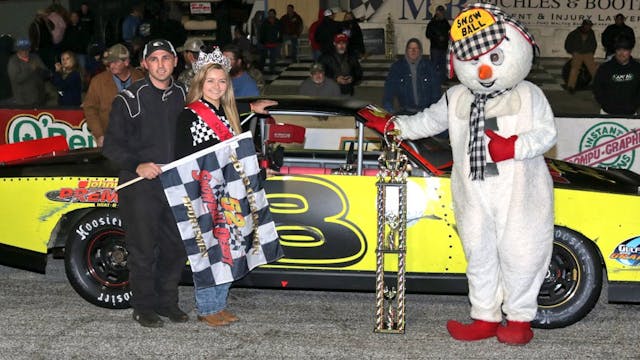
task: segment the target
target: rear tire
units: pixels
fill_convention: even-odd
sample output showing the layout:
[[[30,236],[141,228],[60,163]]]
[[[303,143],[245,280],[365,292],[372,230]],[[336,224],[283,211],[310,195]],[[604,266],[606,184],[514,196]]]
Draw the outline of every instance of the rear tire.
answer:
[[[538,298],[539,308],[536,317],[532,323],[532,327],[543,328],[559,328],[571,325],[585,317],[595,306],[601,293],[603,277],[601,257],[592,242],[580,234],[567,228],[556,226],[554,230],[554,240],[553,251],[547,275],[542,285]]]
[[[129,274],[126,264],[128,254],[124,242],[124,232],[121,219],[117,209],[99,209],[87,213],[74,224],[67,239],[65,249],[65,271],[70,284],[79,295],[91,303],[101,307],[113,309],[122,309],[130,307],[131,293],[128,280]]]

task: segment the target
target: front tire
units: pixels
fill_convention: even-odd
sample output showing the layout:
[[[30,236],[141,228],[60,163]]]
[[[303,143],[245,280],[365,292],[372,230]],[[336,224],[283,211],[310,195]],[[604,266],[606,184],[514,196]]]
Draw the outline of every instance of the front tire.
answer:
[[[124,231],[122,227],[122,221],[117,209],[99,209],[91,211],[82,217],[73,226],[67,239],[65,249],[65,271],[70,284],[80,296],[91,303],[101,307],[113,309],[122,309],[130,307],[131,292],[128,280],[129,274],[126,264],[128,254],[124,242]]]
[[[554,240],[553,251],[548,272],[542,285],[538,298],[539,308],[536,317],[532,323],[532,327],[543,328],[561,328],[571,325],[585,317],[595,306],[601,293],[603,276],[601,258],[592,242],[577,232],[564,227],[556,226],[554,230]]]

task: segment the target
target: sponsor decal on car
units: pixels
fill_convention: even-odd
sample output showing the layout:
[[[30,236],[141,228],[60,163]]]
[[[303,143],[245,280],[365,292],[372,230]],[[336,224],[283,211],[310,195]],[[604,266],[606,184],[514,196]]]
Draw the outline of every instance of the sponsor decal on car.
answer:
[[[624,265],[631,266],[640,266],[640,236],[638,236],[627,240],[619,244],[610,255],[609,258],[615,260]]]
[[[96,146],[94,139],[87,127],[86,121],[82,121],[79,125],[75,126],[72,122],[56,118],[56,114],[48,112],[32,113],[18,113],[9,120],[6,129],[5,139],[6,143],[15,143],[30,140],[39,139],[61,135],[66,138],[70,149],[76,149]],[[60,116],[72,116],[62,112],[61,111]]]
[[[52,201],[63,202],[88,203],[93,203],[105,206],[115,206],[118,201],[118,195],[114,188],[117,186],[117,179],[83,179],[78,181],[76,187],[63,187],[57,190],[47,191],[46,198]]]

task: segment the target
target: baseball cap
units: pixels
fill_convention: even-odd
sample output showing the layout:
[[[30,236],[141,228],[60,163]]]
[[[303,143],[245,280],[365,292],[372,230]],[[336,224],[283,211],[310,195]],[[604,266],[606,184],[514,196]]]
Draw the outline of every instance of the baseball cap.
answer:
[[[323,14],[326,18],[326,16],[330,16],[333,15],[333,11],[330,9],[326,9]]]
[[[108,63],[117,62],[115,61],[129,59],[130,54],[127,47],[121,44],[115,44],[105,51],[103,55],[103,62]]]
[[[592,26],[593,25],[592,21],[588,19],[584,19],[582,23],[583,26],[586,25]]]
[[[183,46],[179,47],[176,49],[178,52],[189,51],[194,52],[198,52],[202,50],[204,46],[204,44],[202,40],[195,38],[191,38],[186,40]]]
[[[310,73],[313,74],[319,72],[323,72],[325,71],[324,66],[320,63],[313,63],[310,68]]]
[[[177,56],[176,50],[170,42],[166,40],[162,39],[156,39],[148,42],[145,46],[143,52],[143,59],[145,59],[149,56],[154,52],[158,50],[164,50],[176,56]]]
[[[349,37],[345,34],[343,33],[339,33],[334,36],[334,42],[337,43],[343,42],[347,42],[349,41]]]
[[[20,38],[16,40],[15,47],[16,50],[27,50],[31,48],[31,44],[29,39],[25,38]]]

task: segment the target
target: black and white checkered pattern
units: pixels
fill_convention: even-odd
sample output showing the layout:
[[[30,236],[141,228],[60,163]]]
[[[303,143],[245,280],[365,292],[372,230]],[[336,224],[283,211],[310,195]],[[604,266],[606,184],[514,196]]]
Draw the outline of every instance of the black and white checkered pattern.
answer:
[[[191,134],[193,139],[193,146],[195,146],[213,139],[217,139],[220,140],[213,130],[211,129],[197,112],[190,108],[189,109],[196,115],[197,119],[193,121],[190,127]],[[216,112],[207,103],[203,101],[202,103],[209,107],[213,111],[214,111],[222,123],[233,133],[231,125],[226,117]]]
[[[369,19],[377,10],[382,4],[384,0],[350,0],[350,8],[355,18],[360,19],[360,18]]]
[[[196,287],[204,287],[226,283],[242,278],[250,271],[260,265],[275,261],[284,255],[278,239],[275,224],[272,218],[261,178],[254,143],[249,133],[244,133],[179,160],[175,168],[164,171],[160,176],[168,202],[171,207],[192,268]],[[202,196],[200,181],[194,180],[193,172],[200,174],[206,170],[212,175],[208,182],[218,205],[218,210],[222,210],[220,199],[225,197],[238,200],[241,210],[234,219],[241,217],[244,221],[240,224],[228,221],[222,224],[215,224]],[[242,165],[245,173],[250,181],[249,187],[253,190],[259,222],[257,231],[260,245],[255,252],[252,246],[253,234],[253,220],[245,184],[233,165],[230,157],[235,154]],[[230,265],[222,261],[223,254],[219,243],[214,234],[215,227],[225,227],[230,230],[231,237],[229,241],[233,261]],[[202,253],[195,239],[199,229],[206,246],[206,251]],[[197,219],[197,225],[191,221],[185,203],[185,198],[189,199],[193,207],[192,219]]]
[[[486,161],[484,136],[485,108],[487,100],[498,96],[507,92],[512,89],[508,88],[492,92],[488,94],[484,93],[474,93],[474,100],[471,105],[470,122],[470,134],[468,147],[468,151],[470,159],[470,176],[472,180],[484,180],[484,174]]]

